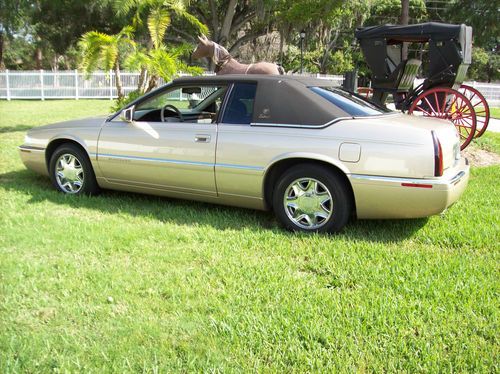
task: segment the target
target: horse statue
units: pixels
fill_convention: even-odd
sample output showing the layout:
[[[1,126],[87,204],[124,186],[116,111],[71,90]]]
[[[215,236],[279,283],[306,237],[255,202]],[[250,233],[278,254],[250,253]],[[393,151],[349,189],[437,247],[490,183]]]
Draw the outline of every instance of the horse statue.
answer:
[[[243,64],[234,59],[226,49],[218,44],[208,39],[204,34],[198,37],[199,42],[191,57],[198,59],[205,57],[211,58],[215,64],[215,72],[217,75],[236,74],[264,74],[273,75],[286,74],[283,68],[273,63],[264,62],[260,62],[252,64]]]

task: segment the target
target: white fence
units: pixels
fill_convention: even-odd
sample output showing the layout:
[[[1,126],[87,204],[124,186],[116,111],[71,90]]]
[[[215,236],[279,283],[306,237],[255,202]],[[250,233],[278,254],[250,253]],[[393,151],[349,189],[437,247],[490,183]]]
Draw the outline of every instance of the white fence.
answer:
[[[115,85],[115,75],[113,71],[108,72],[98,71],[88,75],[76,70],[68,71],[56,71],[58,72],[40,70],[36,71],[6,71],[0,71],[0,99],[39,99],[113,99],[117,97],[117,91]],[[477,82],[465,82],[480,91],[486,98],[490,106],[500,106],[500,84],[493,84]],[[122,72],[121,76],[124,93],[127,94],[136,89],[139,77],[139,72]],[[336,75],[302,74],[333,81],[337,85],[341,85],[344,77]],[[160,80],[159,85],[165,84],[164,80]],[[208,72],[204,75],[214,75]]]
[[[489,83],[477,82],[463,82],[477,89],[486,99],[490,107],[500,107],[500,84],[496,83]]]
[[[116,77],[113,71],[106,72],[98,71],[88,75],[76,70],[68,71],[56,71],[58,72],[40,70],[34,71],[12,71],[6,70],[0,72],[0,99],[36,99],[40,100],[51,99],[113,99],[117,97],[117,92],[115,84]],[[139,77],[139,72],[122,72],[120,75],[122,82],[123,90],[126,95],[137,88]],[[334,81],[340,85],[343,80],[343,76],[335,76],[314,74],[313,76]],[[161,78],[158,85],[163,85],[165,82]],[[213,73],[208,72],[203,75],[213,75]]]

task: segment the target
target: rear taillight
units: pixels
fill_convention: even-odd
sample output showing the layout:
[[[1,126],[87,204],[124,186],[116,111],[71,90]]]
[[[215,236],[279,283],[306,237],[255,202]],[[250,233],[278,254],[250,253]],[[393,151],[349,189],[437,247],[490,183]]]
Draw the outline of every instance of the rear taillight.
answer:
[[[432,135],[434,148],[434,159],[435,169],[434,174],[437,178],[438,177],[443,175],[443,153],[441,145],[434,131],[431,131]]]

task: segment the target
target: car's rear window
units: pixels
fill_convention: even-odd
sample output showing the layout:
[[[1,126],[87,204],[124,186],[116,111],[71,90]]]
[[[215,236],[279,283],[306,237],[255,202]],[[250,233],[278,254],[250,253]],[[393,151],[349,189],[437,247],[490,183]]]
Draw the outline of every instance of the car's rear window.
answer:
[[[350,115],[358,117],[361,116],[371,116],[384,114],[390,112],[390,110],[385,109],[374,104],[368,101],[336,87],[309,87],[312,91],[318,94],[336,106]]]

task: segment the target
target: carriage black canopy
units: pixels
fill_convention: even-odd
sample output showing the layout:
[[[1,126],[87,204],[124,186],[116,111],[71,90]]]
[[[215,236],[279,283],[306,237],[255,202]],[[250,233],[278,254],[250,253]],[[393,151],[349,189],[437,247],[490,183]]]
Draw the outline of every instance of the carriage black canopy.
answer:
[[[385,38],[389,44],[403,42],[425,42],[431,39],[433,40],[440,41],[454,39],[459,39],[462,33],[465,33],[465,25],[448,24],[433,22],[425,23],[409,25],[383,25],[358,28],[355,34],[357,39],[370,39]]]
[[[421,63],[420,59],[403,59],[402,46],[404,42],[427,43],[429,63],[424,73],[424,89],[440,86],[452,87],[459,86],[463,82],[468,67],[471,62],[472,38],[472,28],[463,24],[459,25],[430,22],[421,24],[405,25],[387,25],[358,28],[355,34],[358,39],[366,61],[372,73],[372,86],[374,90],[374,100],[380,104],[384,104],[388,94],[400,94],[409,92],[419,71]]]

